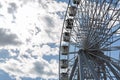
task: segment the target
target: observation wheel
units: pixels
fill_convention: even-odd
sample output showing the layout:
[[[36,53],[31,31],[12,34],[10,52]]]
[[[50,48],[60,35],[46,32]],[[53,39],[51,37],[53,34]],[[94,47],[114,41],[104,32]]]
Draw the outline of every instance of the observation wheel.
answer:
[[[59,80],[120,80],[120,0],[69,0],[63,24],[60,43],[59,58]]]

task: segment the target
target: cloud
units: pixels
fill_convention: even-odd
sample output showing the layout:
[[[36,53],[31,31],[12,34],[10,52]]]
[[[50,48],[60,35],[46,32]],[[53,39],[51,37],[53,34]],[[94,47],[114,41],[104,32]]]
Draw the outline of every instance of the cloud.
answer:
[[[47,16],[47,17],[44,18],[47,25],[47,26],[52,27],[54,27],[54,23],[55,24],[52,18],[52,17]]]
[[[57,79],[58,77],[58,63],[56,59],[54,58],[52,61],[51,59],[48,61],[42,57],[47,56],[54,56],[58,55],[59,46],[58,48],[59,41],[63,20],[63,15],[66,9],[67,4],[62,2],[58,2],[54,0],[7,0],[0,0],[1,2],[2,7],[1,7],[0,20],[1,24],[0,25],[0,37],[1,35],[0,42],[0,47],[2,47],[0,51],[1,51],[0,55],[4,55],[3,57],[0,57],[0,59],[4,58],[4,63],[0,62],[0,69],[3,70],[16,80],[22,80],[20,79],[26,77],[35,79],[35,78],[54,79],[52,78]],[[6,51],[5,54],[4,54],[4,50]],[[10,46],[15,46],[13,47]]]
[[[17,11],[17,7],[16,3],[9,3],[8,12],[8,13],[12,14]]]
[[[58,54],[58,49],[59,51],[58,47],[51,48],[49,45],[43,45],[41,48],[41,52],[45,55],[54,55]]]
[[[14,76],[14,78],[27,77],[34,78],[38,78],[36,77],[41,78],[47,79],[51,78],[55,78],[56,80],[57,76],[56,78],[58,71],[57,73],[58,66],[55,66],[59,64],[55,61],[57,60],[51,60],[49,64],[48,62],[44,60],[39,58],[39,59],[36,60],[32,58],[30,59],[22,58],[22,60],[18,59],[20,60],[10,59],[11,60],[4,62],[6,63],[0,63],[1,69],[8,73],[9,73],[10,76]]]
[[[58,75],[52,70],[54,69],[50,68],[50,64],[43,62],[35,62],[34,65],[34,69],[37,74],[43,76],[43,78],[46,74],[47,76],[45,77],[49,76],[53,76]],[[49,68],[46,67],[49,66]],[[53,63],[52,62],[52,64],[53,64]],[[40,67],[40,65],[41,65],[41,66]]]
[[[0,41],[0,46],[13,45],[20,45],[22,43],[16,39],[18,39],[17,35],[10,33],[9,34],[10,31],[9,30],[0,28],[0,38],[1,36]]]
[[[1,2],[0,4],[0,8],[2,8]]]

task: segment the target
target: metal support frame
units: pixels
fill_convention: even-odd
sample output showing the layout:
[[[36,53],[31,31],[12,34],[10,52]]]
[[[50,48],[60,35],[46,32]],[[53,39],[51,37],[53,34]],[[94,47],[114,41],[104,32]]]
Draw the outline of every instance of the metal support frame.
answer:
[[[79,51],[78,54],[78,60],[79,68],[78,72],[79,70],[80,80],[84,80],[84,76],[83,65],[83,54],[82,56],[83,52],[81,51]]]
[[[91,72],[91,73],[93,76],[95,80],[99,80],[99,79],[93,67],[92,68],[93,65],[90,60],[89,60],[87,55],[84,55],[87,53],[84,53],[83,56],[86,63],[86,64]]]

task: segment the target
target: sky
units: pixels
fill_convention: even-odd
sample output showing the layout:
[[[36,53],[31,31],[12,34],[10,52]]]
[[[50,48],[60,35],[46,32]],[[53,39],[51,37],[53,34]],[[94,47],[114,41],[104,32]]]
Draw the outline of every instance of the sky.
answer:
[[[57,80],[58,78],[58,54],[61,30],[65,11],[67,6],[67,3],[62,0],[13,0],[0,0],[0,80]]]
[[[67,6],[67,4],[68,0],[0,0],[0,80],[58,80],[58,58],[59,50],[60,36],[62,29],[63,22],[64,16]]]

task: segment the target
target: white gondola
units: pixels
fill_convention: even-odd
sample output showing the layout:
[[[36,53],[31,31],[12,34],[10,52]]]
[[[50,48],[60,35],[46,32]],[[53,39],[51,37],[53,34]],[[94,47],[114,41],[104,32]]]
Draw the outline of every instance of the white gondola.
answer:
[[[60,62],[60,67],[64,69],[64,68],[68,68],[68,60],[66,59],[61,59]]]
[[[75,16],[77,11],[77,8],[74,6],[72,6],[68,8],[69,17],[70,16]]]
[[[72,29],[73,25],[73,19],[70,18],[66,20],[66,29]]]
[[[63,41],[68,42],[70,41],[70,33],[68,32],[64,32],[63,37]]]
[[[61,80],[68,80],[68,73],[61,73]]]
[[[68,55],[69,49],[69,47],[65,45],[61,47],[62,55]]]
[[[80,2],[80,0],[73,0],[74,5],[75,4],[79,4]]]

